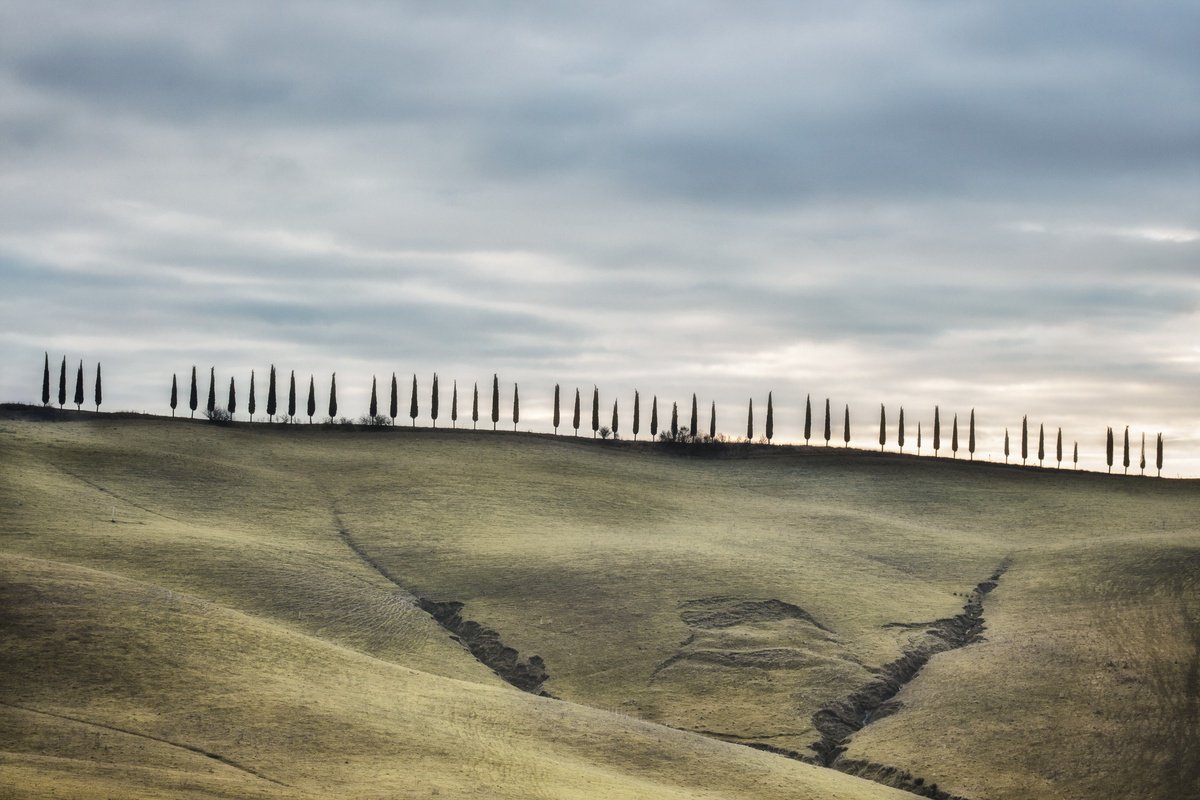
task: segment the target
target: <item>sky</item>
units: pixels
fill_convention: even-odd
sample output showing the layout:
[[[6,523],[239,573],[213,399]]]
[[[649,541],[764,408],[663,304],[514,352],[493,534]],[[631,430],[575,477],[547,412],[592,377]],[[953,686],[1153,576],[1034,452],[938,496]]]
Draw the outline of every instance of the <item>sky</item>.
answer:
[[[492,374],[500,375],[505,415],[514,382],[521,387],[521,429],[549,430],[552,388],[599,390],[606,420],[615,399],[628,427],[634,390],[665,405],[716,404],[720,431],[742,436],[751,398],[759,419],[772,392],[777,441],[800,441],[805,397],[832,401],[837,439],[848,404],[855,445],[874,446],[882,403],[895,450],[895,413],[904,406],[911,451],[917,423],[977,413],[980,457],[999,457],[1004,429],[1042,426],[1080,444],[1080,466],[1103,468],[1105,428],[1166,438],[1166,475],[1200,476],[1200,5],[1194,3],[999,0],[851,2],[423,3],[385,2],[0,2],[0,401],[39,401],[43,357],[104,368],[104,409],[167,413],[171,375],[215,369],[222,399],[232,376],[243,398],[250,371],[315,376],[320,406],[335,371],[342,415],[364,415],[372,377],[400,376],[403,398],[415,373],[426,425],[429,380],[439,373],[445,425],[450,384],[489,395]]]

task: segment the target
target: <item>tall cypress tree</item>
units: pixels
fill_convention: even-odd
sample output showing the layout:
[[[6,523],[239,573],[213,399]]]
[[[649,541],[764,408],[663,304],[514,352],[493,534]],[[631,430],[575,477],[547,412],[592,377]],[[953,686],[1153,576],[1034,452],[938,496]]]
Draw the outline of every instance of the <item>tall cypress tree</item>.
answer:
[[[409,411],[412,427],[415,427],[415,420],[418,415],[418,392],[417,379],[414,372],[412,383],[410,401],[410,409]],[[497,416],[494,412],[494,422]]]
[[[296,387],[294,369],[290,374],[288,404],[288,422],[293,421],[296,415],[297,409]]]
[[[316,409],[315,386],[315,377],[310,373],[310,384],[307,397],[306,410],[309,421],[311,426]]]
[[[43,406],[48,406],[50,402],[50,372],[48,358],[48,352],[45,353],[44,371],[41,396]]]
[[[1059,470],[1061,467],[1063,456],[1063,440],[1061,427],[1059,427],[1057,432],[1056,447],[1056,458]]]
[[[67,375],[66,358],[64,354],[61,364],[59,380],[58,401],[60,409],[65,405],[67,389]],[[194,367],[193,369],[193,379],[194,377]],[[193,404],[193,411],[195,406]]]
[[[177,376],[173,374],[172,379],[170,402],[170,407],[172,411],[172,417],[174,417],[178,402]]]
[[[611,430],[613,435],[614,440],[618,438],[619,426],[618,399],[614,399],[614,404],[612,414]]]
[[[843,430],[844,446],[847,448],[851,440],[850,419],[848,404],[846,404],[845,409]]]
[[[640,431],[640,399],[638,391],[635,390],[632,424],[632,431],[635,442]]]
[[[97,414],[102,401],[102,392],[101,369],[100,363],[98,361],[97,365],[94,392],[94,398]]]
[[[197,370],[193,364],[191,376],[189,396],[189,406],[191,413],[191,418],[194,418],[194,414],[197,409],[198,403]]]
[[[905,434],[904,411],[902,406],[899,411],[898,422],[898,427],[897,431],[898,437],[897,441],[900,452],[902,452],[905,444]]]
[[[1025,415],[1022,420],[1021,451],[1022,462],[1023,466],[1027,462],[1028,456],[1028,428],[1027,415]]]
[[[81,406],[84,401],[84,394],[83,383],[84,379],[83,372],[83,362],[81,361],[77,372],[74,396],[74,402],[77,406],[77,410],[81,410]]]
[[[557,435],[557,431],[560,424],[560,388],[559,384],[556,384],[554,389],[553,404],[553,423],[554,435]]]
[[[519,388],[517,383],[514,383],[514,392],[512,418],[514,426],[514,432],[516,431],[520,416],[519,409]]]
[[[658,434],[658,423],[657,400],[656,395],[652,395],[652,403],[651,414],[650,431],[652,439],[656,438]]]
[[[957,414],[954,414],[952,424],[952,438],[951,442],[952,450],[952,457],[956,459],[958,448],[958,437]]]
[[[824,432],[824,437],[827,447],[829,446],[832,434],[830,401],[827,397],[825,407]]]
[[[748,404],[747,430],[746,435],[748,441],[752,442],[754,434],[753,413],[753,401],[751,397]]]
[[[879,442],[881,453],[884,449],[886,444],[886,419],[885,406],[881,403],[879,434]]]
[[[1045,456],[1044,437],[1044,424],[1039,424],[1038,454],[1039,466],[1042,467]]]
[[[710,440],[716,441],[716,423],[715,400],[711,403],[710,417],[709,436]]]
[[[267,405],[267,415],[272,423],[278,409],[277,400],[276,371],[274,365],[270,366]]]
[[[395,419],[397,418],[399,409],[398,402],[398,383],[396,375],[394,371],[391,377],[389,403],[389,416],[392,427],[395,427]]]
[[[431,394],[431,403],[430,410],[432,423],[432,427],[436,428],[436,423],[439,413],[439,381],[437,373],[434,372]]]
[[[1108,472],[1110,475],[1114,461],[1114,439],[1112,427],[1110,425],[1107,429],[1106,440],[1106,457]]]
[[[235,378],[231,376],[227,401],[227,409],[232,419],[236,412],[236,399]]]
[[[1005,428],[1004,439],[1004,449],[1005,463],[1007,464],[1009,459],[1010,453],[1010,445],[1009,432],[1007,428]]]
[[[678,412],[677,403],[673,402],[672,406],[671,423],[670,431],[671,433],[671,441],[677,441],[679,437]]]
[[[773,415],[773,393],[769,392],[766,418],[765,423],[765,435],[768,441],[769,445],[773,437],[774,430]]]
[[[473,386],[472,415],[472,429],[475,430],[479,419],[479,395],[477,382],[475,382]]]
[[[940,408],[935,405],[935,411],[933,437],[933,448],[935,451],[935,457],[937,456],[940,450],[940,446],[941,442],[940,437]]]
[[[1140,468],[1140,472],[1143,476],[1146,465],[1145,442],[1145,434],[1143,431],[1141,442]]]
[[[922,426],[921,421],[918,421],[917,436],[917,441],[916,445],[917,449],[917,454],[919,457],[922,446]]]
[[[491,416],[493,423],[493,429],[495,430],[498,423],[499,415],[499,400],[498,375],[494,374],[492,398],[492,412]]]
[[[970,413],[969,426],[969,431],[968,448],[971,460],[973,461],[973,457],[976,450],[975,427],[975,413],[973,408]]]
[[[1079,458],[1078,451],[1078,443],[1079,442],[1075,441],[1073,447],[1073,461],[1074,469],[1078,470],[1078,462]]]
[[[247,403],[247,409],[250,420],[252,423],[254,414],[256,410],[255,387],[255,377],[253,369],[250,378],[250,382]]]
[[[1164,450],[1163,435],[1160,431],[1157,436],[1156,443],[1156,467],[1158,475],[1161,479],[1161,472],[1163,465],[1163,452]]]
[[[1126,426],[1124,436],[1123,461],[1124,471],[1127,475],[1130,462],[1129,426]]]
[[[452,383],[452,397],[451,412],[452,428],[456,428],[457,418],[458,420],[457,397],[457,388],[456,379],[454,379]]]
[[[594,386],[592,409],[592,423],[593,437],[596,437],[599,426],[599,406],[598,387]]]
[[[573,409],[573,422],[574,436],[577,436],[581,423],[581,400],[579,387],[577,387],[575,394]]]
[[[698,415],[697,398],[695,393],[693,393],[690,420],[689,433],[693,441],[700,440],[700,435],[698,429]]]
[[[210,383],[206,408],[207,412],[210,416],[215,412],[216,406],[215,381],[215,367],[210,367]]]
[[[336,387],[336,373],[331,373],[331,383],[329,397],[328,413],[331,421],[336,420],[338,409]]]
[[[806,397],[804,427],[804,434],[805,444],[808,445],[811,437],[812,427],[811,395],[807,395]]]
[[[369,414],[370,422],[374,423],[375,419],[378,415],[377,386],[376,377],[372,376],[372,385],[369,406]]]

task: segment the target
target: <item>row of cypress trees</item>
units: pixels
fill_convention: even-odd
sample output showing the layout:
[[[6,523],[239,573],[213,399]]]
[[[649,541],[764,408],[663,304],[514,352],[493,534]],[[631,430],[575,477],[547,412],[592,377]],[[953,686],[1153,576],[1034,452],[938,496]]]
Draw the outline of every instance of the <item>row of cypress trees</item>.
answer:
[[[51,402],[51,376],[48,351],[45,356],[41,396],[42,406],[49,406]],[[84,376],[83,361],[81,359],[76,375],[73,401],[79,411],[85,401]],[[67,396],[67,363],[65,354],[60,367],[58,384],[57,401],[60,408],[65,405]],[[102,402],[102,378],[101,365],[98,361],[96,369],[94,388],[94,401],[97,413]]]

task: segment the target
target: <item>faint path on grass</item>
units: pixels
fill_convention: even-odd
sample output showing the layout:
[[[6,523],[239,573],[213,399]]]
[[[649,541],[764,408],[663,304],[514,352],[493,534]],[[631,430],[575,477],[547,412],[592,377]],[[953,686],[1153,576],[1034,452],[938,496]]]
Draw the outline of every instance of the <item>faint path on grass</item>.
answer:
[[[81,482],[120,502],[139,509],[155,516],[176,522],[182,523],[183,520],[167,515],[136,502],[66,468],[59,466],[58,468],[64,473]]]

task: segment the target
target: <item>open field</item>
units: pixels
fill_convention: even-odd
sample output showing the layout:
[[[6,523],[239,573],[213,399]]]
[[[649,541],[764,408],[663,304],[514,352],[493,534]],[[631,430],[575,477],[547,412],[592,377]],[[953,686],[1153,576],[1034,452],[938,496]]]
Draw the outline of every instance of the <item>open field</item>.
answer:
[[[758,448],[702,459],[650,445],[464,431],[327,429],[315,426],[235,426],[102,416],[87,422],[0,421],[0,790],[18,796],[275,797],[909,797],[873,782],[737,744],[754,743],[816,760],[822,715],[881,678],[880,668],[933,645],[979,585],[1000,574],[981,601],[986,639],[938,654],[851,738],[835,766],[878,778],[893,770],[967,798],[1200,797],[1200,483],[1070,473],[816,448]],[[510,687],[420,609],[418,601],[463,603],[459,615],[494,630],[504,645],[544,661],[546,699]]]

